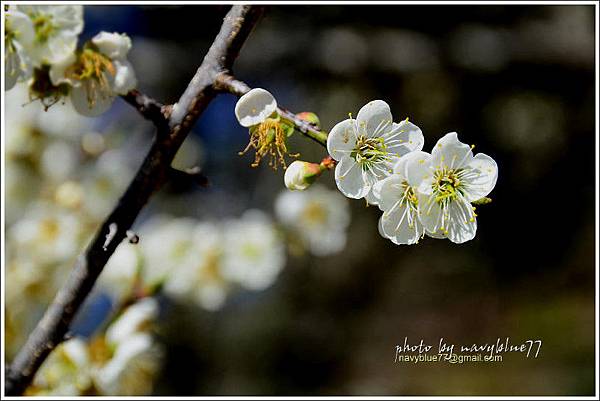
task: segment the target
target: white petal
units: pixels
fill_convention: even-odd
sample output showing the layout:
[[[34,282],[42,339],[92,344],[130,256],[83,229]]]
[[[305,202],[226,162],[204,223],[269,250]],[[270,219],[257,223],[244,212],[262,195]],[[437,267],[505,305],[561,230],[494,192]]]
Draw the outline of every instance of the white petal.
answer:
[[[422,150],[424,143],[424,137],[420,128],[407,120],[405,120],[399,123],[393,123],[392,127],[383,135],[388,151],[397,154],[401,156],[412,151]]]
[[[13,88],[21,74],[18,67],[20,63],[20,59],[16,51],[15,51],[5,56],[5,92]]]
[[[100,115],[107,111],[111,106],[115,98],[112,96],[103,96],[99,95],[95,97],[94,103],[90,106],[88,99],[88,94],[85,83],[79,86],[71,88],[71,101],[75,110],[81,115],[89,117],[95,117]]]
[[[57,86],[63,83],[68,83],[73,84],[73,81],[65,77],[65,71],[76,61],[76,57],[74,53],[69,53],[67,56],[57,61],[50,66],[49,76],[53,85]]]
[[[355,131],[355,120],[351,119],[347,119],[340,122],[333,127],[328,136],[327,141],[327,149],[329,153],[335,160],[339,160],[345,156],[350,156],[350,153],[355,146],[356,145],[357,135]]]
[[[437,142],[432,151],[432,165],[437,168],[457,169],[467,165],[472,161],[473,157],[471,147],[459,141],[456,132],[452,132],[447,134]]]
[[[357,116],[356,123],[357,130],[360,135],[364,135],[368,137],[380,136],[387,131],[387,130],[392,123],[392,116],[389,105],[385,102],[381,100],[375,100],[368,103],[360,109]]]
[[[433,196],[419,192],[418,195],[418,207],[420,220],[428,234],[431,233],[440,235],[440,233],[442,226],[442,210],[439,204],[435,200]]]
[[[131,48],[131,39],[126,34],[112,33],[103,31],[96,35],[91,41],[97,46],[101,53],[107,56],[113,60],[120,60],[124,59]]]
[[[343,157],[336,166],[335,173],[335,179],[338,189],[347,197],[355,199],[359,199],[366,196],[370,188],[369,186],[365,185],[361,168],[354,160],[349,157]]]
[[[498,168],[496,162],[489,156],[480,152],[473,159],[469,165],[472,170],[470,174],[474,176],[466,179],[467,185],[468,186],[465,195],[468,201],[472,202],[487,196],[494,188],[497,180],[498,172]]]
[[[399,175],[393,175],[385,179],[376,184],[379,190],[379,206],[382,211],[387,211],[394,207],[401,198],[403,193],[402,182],[405,180]]]
[[[386,238],[388,238],[396,244],[408,244],[406,245],[416,244],[423,233],[424,228],[417,217],[416,213],[411,213],[406,207],[402,206],[397,209],[392,213],[388,215],[384,214],[381,218],[381,230]]]
[[[447,226],[447,237],[453,242],[458,244],[463,243],[472,239],[476,236],[477,224],[473,211],[473,209],[469,202],[463,199],[457,199],[449,204],[448,210],[449,220]]]
[[[235,109],[235,114],[240,124],[245,127],[250,127],[258,124],[262,122],[277,110],[277,102],[271,93],[261,88],[254,88],[240,98],[237,103]]]
[[[114,92],[117,94],[124,95],[136,87],[137,81],[133,67],[129,61],[125,60],[126,61],[114,61],[114,65],[116,69],[116,74],[115,74],[112,87]]]
[[[366,194],[365,198],[366,202],[370,205],[377,206],[379,203],[379,195],[374,191],[375,186],[372,186],[368,193]]]
[[[5,13],[5,30],[10,31],[14,36],[14,40],[18,42],[25,49],[32,45],[34,38],[34,28],[32,20],[24,13],[19,11],[14,7],[12,7]]]
[[[402,175],[408,182],[411,187],[419,187],[423,181],[431,177],[430,166],[428,162],[431,156],[430,154],[422,151],[414,151],[409,153],[401,158],[399,163],[395,167],[395,172],[398,168],[398,173]]]

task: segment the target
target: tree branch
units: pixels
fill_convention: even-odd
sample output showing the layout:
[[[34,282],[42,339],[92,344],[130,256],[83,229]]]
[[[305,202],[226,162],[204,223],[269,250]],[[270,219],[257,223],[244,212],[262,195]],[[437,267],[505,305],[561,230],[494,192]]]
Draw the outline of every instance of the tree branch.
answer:
[[[166,126],[168,121],[163,105],[154,99],[134,89],[125,95],[122,95],[121,98],[131,105],[136,108],[143,117],[153,122],[158,127]]]
[[[215,86],[216,78],[224,71],[229,71],[244,42],[263,11],[263,7],[234,5],[227,14],[219,32],[200,66],[183,94],[171,110],[170,116],[166,117],[162,105],[135,90],[122,97],[131,104],[145,117],[154,122],[158,132],[151,148],[137,174],[108,217],[103,223],[84,253],[78,259],[67,281],[59,291],[25,344],[20,350],[6,373],[5,382],[5,395],[19,395],[23,393],[48,355],[64,338],[75,315],[91,290],[107,261],[124,238],[141,210],[155,191],[159,189],[167,178],[171,163],[177,151],[197,119],[217,93]]]
[[[292,122],[300,133],[325,147],[327,146],[327,133],[320,130],[308,122],[299,118],[293,113],[279,106],[278,112],[283,118]],[[225,72],[217,76],[216,88],[222,92],[228,92],[237,96],[240,97],[252,89],[244,82],[236,79],[231,75]]]

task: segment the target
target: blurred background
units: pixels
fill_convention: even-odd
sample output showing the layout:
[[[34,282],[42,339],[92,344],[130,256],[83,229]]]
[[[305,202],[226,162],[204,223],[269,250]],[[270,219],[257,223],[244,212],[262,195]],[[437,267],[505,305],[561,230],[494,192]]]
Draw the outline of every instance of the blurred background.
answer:
[[[381,211],[360,201],[346,200],[351,216],[344,249],[322,257],[286,245],[286,266],[268,288],[260,291],[234,290],[215,311],[161,294],[155,337],[163,350],[150,387],[158,395],[594,395],[594,221],[595,156],[594,13],[593,6],[439,6],[271,6],[254,30],[234,66],[235,76],[252,86],[268,89],[282,106],[295,112],[314,111],[326,131],[374,98],[388,101],[396,121],[408,117],[424,131],[426,152],[447,132],[458,131],[460,139],[497,160],[500,175],[489,205],[478,207],[478,233],[474,240],[461,245],[427,238],[416,246],[397,246],[378,235],[377,224]],[[6,175],[7,241],[11,242],[11,227],[31,218],[31,205],[47,195],[44,189],[51,180],[59,187],[89,161],[94,203],[81,219],[92,222],[62,260],[55,284],[31,282],[38,265],[17,262],[26,248],[8,245],[6,292],[15,292],[15,307],[7,300],[7,350],[8,363],[45,307],[77,254],[129,181],[151,143],[152,127],[119,99],[108,114],[84,122],[86,134],[72,139],[40,132],[55,126],[43,122],[32,140],[16,140],[17,156],[7,155]],[[282,170],[274,172],[265,164],[251,169],[252,155],[237,156],[248,142],[248,132],[237,124],[233,111],[237,98],[220,94],[202,116],[175,162],[182,167],[200,165],[212,184],[206,189],[175,180],[153,199],[135,224],[144,243],[143,225],[158,215],[224,224],[253,208],[274,216],[275,199],[284,188]],[[140,90],[165,103],[175,102],[200,64],[229,6],[85,6],[81,43],[102,30],[128,33],[134,44],[129,56],[137,74]],[[509,336],[514,343],[539,338],[544,342],[538,359],[508,353],[501,364],[394,364],[395,346],[405,339],[437,344],[440,337],[458,344],[486,343]],[[110,298],[99,289],[85,306],[74,334],[90,338],[111,309]],[[289,146],[305,160],[320,161],[326,150],[299,136]],[[39,104],[22,105],[7,91],[6,104],[16,119],[29,120]],[[57,145],[57,136],[84,149],[66,169],[68,151]],[[35,290],[36,302],[25,302],[9,274],[21,277],[29,291]],[[333,173],[325,173],[318,182],[334,190]],[[96,182],[101,167],[107,171],[103,182]],[[5,152],[12,151],[9,131]]]

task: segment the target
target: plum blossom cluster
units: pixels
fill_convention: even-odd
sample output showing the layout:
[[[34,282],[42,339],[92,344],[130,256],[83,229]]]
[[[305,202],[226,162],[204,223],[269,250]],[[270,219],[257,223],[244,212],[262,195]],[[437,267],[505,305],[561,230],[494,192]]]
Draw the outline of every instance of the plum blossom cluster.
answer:
[[[156,322],[157,312],[153,296],[162,294],[185,305],[194,305],[213,312],[224,305],[228,297],[241,290],[260,291],[272,285],[282,272],[290,254],[306,252],[319,257],[339,253],[346,241],[346,228],[350,218],[347,199],[337,192],[316,185],[301,193],[283,192],[276,197],[274,216],[255,210],[220,222],[159,216],[146,221],[137,231],[139,243],[122,243],[107,264],[90,298],[91,303],[110,300],[110,316],[83,315],[96,328],[90,338],[82,337],[75,328],[76,337],[63,343],[50,357],[27,392],[31,395],[141,395],[150,393],[155,375],[163,362],[160,344],[142,322]],[[137,142],[136,133],[109,130],[102,135],[95,131],[96,120],[82,116],[68,105],[58,104],[46,111],[39,107],[20,107],[28,98],[28,89],[24,83],[19,83],[7,94],[5,151],[6,167],[6,279],[5,340],[7,360],[11,360],[68,274],[73,262],[135,173],[130,159]],[[176,156],[176,163],[196,163],[183,153]],[[140,330],[126,329],[139,323]],[[107,326],[104,322],[118,318]]]
[[[134,88],[137,83],[133,67],[126,57],[132,45],[130,38],[125,34],[101,32],[77,49],[78,36],[83,31],[83,7],[79,5],[9,5],[5,13],[5,90],[11,90],[17,82],[27,82],[29,87],[29,96],[31,100],[40,100],[46,108],[68,98],[77,112],[86,116],[97,116],[108,110],[116,96],[125,94]]]
[[[477,226],[474,204],[490,202],[487,196],[495,186],[498,172],[497,164],[492,158],[482,153],[473,156],[472,147],[460,142],[455,132],[446,135],[438,141],[430,154],[423,151],[424,137],[420,128],[407,119],[394,123],[389,105],[381,100],[374,100],[362,107],[355,118],[350,117],[335,125],[327,137],[327,150],[333,161],[325,159],[319,164],[296,160],[287,168],[284,178],[285,186],[292,190],[305,190],[325,171],[335,166],[335,181],[340,192],[349,198],[357,199],[364,198],[368,204],[377,205],[384,212],[379,221],[379,233],[396,244],[415,244],[426,235],[435,238],[447,238],[456,243],[463,243],[474,238]],[[251,128],[251,146],[255,138],[255,132],[261,131],[266,141],[277,136],[273,118],[277,113],[277,104],[273,96],[263,89],[256,88],[241,97],[236,106],[236,115],[241,125]],[[288,136],[295,131],[292,123],[291,128],[286,125]],[[262,147],[257,145],[257,158]]]
[[[247,210],[241,217],[227,219],[218,223],[190,218],[174,218],[166,215],[154,217],[145,223],[139,230],[140,241],[139,245],[121,244],[107,265],[100,279],[100,286],[111,293],[114,299],[122,299],[135,288],[141,288],[143,293],[153,293],[158,288],[172,299],[182,302],[195,304],[209,311],[215,311],[223,306],[228,296],[237,289],[256,291],[264,290],[273,284],[285,266],[287,258],[286,248],[295,253],[307,251],[316,256],[327,256],[341,251],[346,244],[346,229],[349,223],[350,216],[346,199],[337,192],[317,186],[301,193],[282,192],[276,199],[275,208],[276,222],[267,214],[257,209]]]
[[[159,310],[157,301],[153,298],[141,298],[123,311],[108,327],[105,332],[88,339],[77,337],[68,340],[58,346],[41,367],[32,384],[27,390],[25,396],[71,396],[95,394],[100,395],[139,395],[150,394],[152,390],[153,378],[158,372],[163,351],[154,338],[153,329]]]
[[[447,238],[456,243],[463,243],[475,237],[477,225],[474,203],[481,202],[492,190],[496,183],[498,171],[496,162],[490,157],[482,153],[473,156],[472,147],[459,141],[457,133],[448,133],[437,142],[431,153],[422,151],[424,140],[421,130],[406,120],[398,124],[393,122],[389,106],[384,101],[376,100],[366,104],[359,112],[356,119],[350,118],[339,123],[331,130],[327,143],[328,152],[338,162],[335,171],[335,181],[340,191],[349,198],[365,198],[369,204],[377,205],[384,212],[379,221],[379,233],[397,244],[415,244],[426,235],[435,238]]]

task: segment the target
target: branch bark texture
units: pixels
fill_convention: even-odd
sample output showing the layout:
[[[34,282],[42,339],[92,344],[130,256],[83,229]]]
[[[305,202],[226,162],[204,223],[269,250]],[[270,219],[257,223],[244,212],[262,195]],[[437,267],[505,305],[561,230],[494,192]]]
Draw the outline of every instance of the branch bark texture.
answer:
[[[263,10],[261,6],[250,6],[234,5],[225,17],[219,33],[185,91],[173,107],[166,107],[137,91],[133,91],[122,98],[131,104],[146,118],[155,124],[157,131],[153,144],[142,165],[113,210],[98,230],[93,240],[79,257],[67,281],[58,292],[42,318],[5,373],[5,394],[11,396],[23,394],[41,365],[52,350],[64,340],[75,315],[91,290],[106,263],[124,238],[138,215],[149,199],[168,179],[171,163],[176,153],[198,118],[217,93],[217,78],[223,74],[228,74],[236,57]]]

